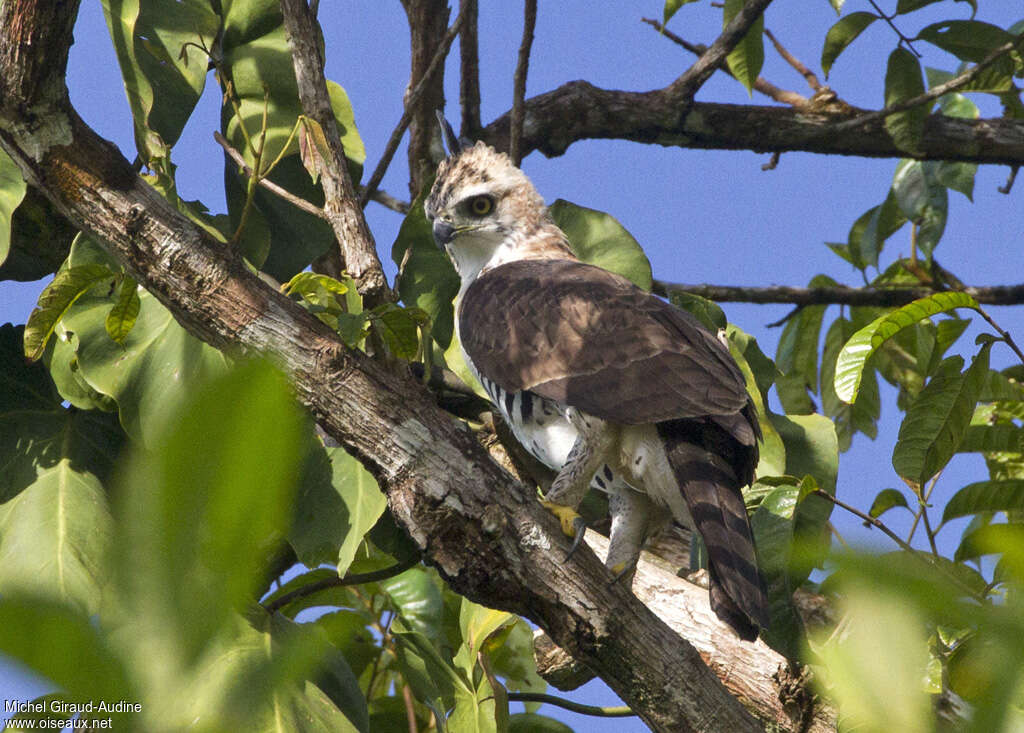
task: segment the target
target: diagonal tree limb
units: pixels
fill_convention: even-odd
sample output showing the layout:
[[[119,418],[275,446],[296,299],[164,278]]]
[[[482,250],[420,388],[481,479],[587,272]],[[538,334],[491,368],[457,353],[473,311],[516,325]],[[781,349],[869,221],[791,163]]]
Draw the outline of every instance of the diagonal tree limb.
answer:
[[[318,123],[324,134],[330,154],[324,162],[321,179],[325,197],[324,216],[332,227],[340,250],[342,266],[355,281],[359,292],[369,307],[394,299],[384,275],[374,239],[365,221],[348,169],[343,147],[327,90],[323,60],[320,55],[314,18],[304,0],[281,0],[281,7],[292,56],[301,104],[306,115]]]
[[[519,166],[522,160],[520,140],[524,119],[524,111],[523,107],[525,98],[526,84],[537,13],[537,0],[524,0],[524,26],[518,54],[518,59],[514,75],[513,106],[512,104],[509,149],[509,154],[514,165]]]
[[[465,426],[439,411],[416,381],[396,374],[362,354],[348,349],[328,327],[250,272],[241,259],[187,219],[135,173],[116,147],[96,135],[73,111],[63,82],[67,47],[77,12],[75,0],[7,0],[0,8],[0,143],[26,177],[74,224],[97,238],[195,336],[230,353],[269,357],[290,375],[297,396],[323,427],[369,469],[386,492],[394,514],[453,587],[474,600],[532,618],[562,646],[602,676],[655,731],[762,729],[726,690],[691,645],[669,629],[622,585],[608,582],[610,576],[592,553],[579,553],[567,563],[568,541],[532,492],[493,463]]]
[[[688,105],[702,86],[718,68],[724,64],[728,55],[740,42],[768,6],[772,0],[749,0],[745,4],[726,26],[720,35],[685,73],[673,82],[667,89],[674,102],[681,106]]]

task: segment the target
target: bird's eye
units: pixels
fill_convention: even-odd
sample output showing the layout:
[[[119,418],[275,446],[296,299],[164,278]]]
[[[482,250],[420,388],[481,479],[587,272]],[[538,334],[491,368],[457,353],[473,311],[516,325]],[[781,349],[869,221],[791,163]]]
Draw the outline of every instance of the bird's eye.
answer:
[[[490,196],[484,195],[480,195],[472,198],[469,202],[469,210],[472,215],[480,217],[487,215],[493,210],[494,204],[493,200]]]

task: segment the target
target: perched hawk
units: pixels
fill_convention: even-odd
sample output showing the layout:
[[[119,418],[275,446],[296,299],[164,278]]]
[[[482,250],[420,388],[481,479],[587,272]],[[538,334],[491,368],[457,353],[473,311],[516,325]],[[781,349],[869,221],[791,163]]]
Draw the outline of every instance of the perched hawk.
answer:
[[[612,522],[607,565],[616,575],[631,578],[644,540],[672,518],[699,531],[708,549],[711,604],[716,613],[744,639],[753,639],[768,622],[767,600],[740,487],[750,484],[758,457],[759,424],[740,371],[726,347],[694,318],[614,274],[577,260],[529,179],[503,154],[482,143],[460,148],[447,128],[451,156],[442,163],[424,208],[437,244],[447,251],[461,279],[456,324],[466,361],[521,444],[539,460],[558,472],[544,504],[560,518],[564,532],[580,540],[584,528],[576,510],[590,485],[608,492]]]

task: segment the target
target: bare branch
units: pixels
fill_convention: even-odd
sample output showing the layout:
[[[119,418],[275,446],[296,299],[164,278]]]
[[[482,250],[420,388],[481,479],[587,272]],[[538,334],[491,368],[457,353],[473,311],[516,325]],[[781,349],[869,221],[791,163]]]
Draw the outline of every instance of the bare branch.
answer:
[[[461,0],[460,13],[467,13],[460,32],[460,93],[461,121],[460,134],[471,139],[475,139],[481,126],[480,107],[481,102],[479,82],[478,17],[478,0]]]
[[[411,208],[411,204],[396,197],[380,189],[378,189],[371,194],[370,199],[380,204],[385,207],[403,215],[408,213]],[[366,191],[365,187],[360,187],[360,194]]]
[[[802,108],[807,107],[810,103],[809,99],[795,92],[779,88],[759,75],[753,86],[754,90],[779,102],[795,107]],[[665,28],[659,21],[647,18],[641,18],[642,22],[649,24],[670,40],[694,54],[699,56],[706,52],[707,48],[705,45],[691,43]],[[719,66],[719,70],[735,78],[728,65],[723,63]]]
[[[327,219],[323,209],[293,194],[266,177],[261,177],[257,183],[269,191],[304,211],[320,218]],[[239,167],[246,177],[252,179],[253,171],[246,163],[241,153],[234,148],[229,143],[217,130],[213,134],[215,140],[225,151]]]
[[[518,166],[521,162],[520,142],[524,118],[524,105],[526,85],[531,47],[533,42],[537,11],[537,0],[524,0],[524,27],[514,77],[513,101],[510,130],[509,153],[514,165]]]
[[[667,88],[677,104],[689,104],[697,92],[714,72],[718,68],[725,62],[727,56],[739,43],[771,2],[771,0],[749,0],[725,27],[722,33],[688,70]]]
[[[840,305],[897,307],[944,290],[938,287],[898,287],[884,289],[844,287],[801,288],[782,286],[759,287],[710,285],[706,284],[678,284],[655,280],[652,288],[655,293],[666,296],[673,291],[682,291],[720,302],[777,303],[795,304],[799,306],[836,304]],[[975,298],[979,303],[993,305],[1012,305],[1024,303],[1024,283],[1016,285],[963,287],[963,291]]]
[[[304,0],[280,0],[301,102],[306,116],[318,123],[324,134],[330,152],[321,172],[321,181],[325,196],[324,215],[332,227],[339,246],[344,268],[355,281],[359,292],[369,307],[395,298],[389,288],[376,252],[376,245],[358,203],[328,92],[313,18]]]
[[[812,90],[816,92],[822,89],[822,85],[814,73],[802,62],[791,54],[767,27],[764,31],[764,35],[768,37],[779,54],[785,60],[799,73],[804,77]]]
[[[466,5],[455,22],[448,30],[417,85],[407,97],[403,114],[388,140],[383,154],[360,196],[360,206],[364,208],[373,195],[383,178],[389,166],[405,132],[411,121],[422,96],[432,83],[433,76],[441,66],[466,16]]]

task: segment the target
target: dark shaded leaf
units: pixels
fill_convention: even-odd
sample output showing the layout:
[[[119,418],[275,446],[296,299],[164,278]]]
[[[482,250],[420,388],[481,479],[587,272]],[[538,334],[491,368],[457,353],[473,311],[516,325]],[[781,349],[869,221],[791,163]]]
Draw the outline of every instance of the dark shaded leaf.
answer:
[[[885,106],[890,107],[918,96],[925,91],[920,64],[915,56],[907,49],[900,47],[890,53],[885,80]],[[895,145],[901,149],[912,152],[918,150],[929,106],[920,105],[904,111],[891,114],[885,118],[885,126]]]
[[[910,508],[903,493],[895,489],[887,488],[879,492],[876,496],[869,511],[869,515],[876,518],[881,516],[890,509],[897,507]]]
[[[843,17],[831,27],[826,35],[821,57],[821,66],[827,78],[833,64],[840,54],[869,26],[879,17],[871,12],[857,11]]]

